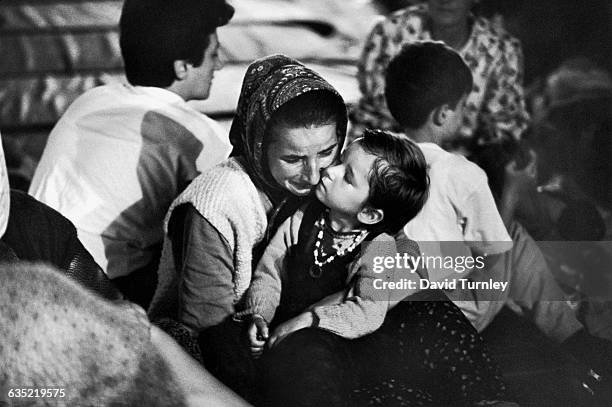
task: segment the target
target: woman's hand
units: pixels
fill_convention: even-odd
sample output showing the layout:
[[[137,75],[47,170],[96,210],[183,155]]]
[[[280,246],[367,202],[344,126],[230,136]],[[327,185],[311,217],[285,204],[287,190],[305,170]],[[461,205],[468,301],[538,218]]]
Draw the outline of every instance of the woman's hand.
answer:
[[[264,318],[259,315],[254,315],[250,326],[248,330],[248,337],[250,345],[250,349],[252,354],[254,358],[260,357],[263,351],[265,344],[268,339],[268,327],[267,323]]]
[[[313,323],[313,316],[311,312],[305,312],[283,323],[276,328],[273,333],[268,342],[268,347],[271,348],[277,344],[287,336],[293,332],[306,328],[311,327]]]

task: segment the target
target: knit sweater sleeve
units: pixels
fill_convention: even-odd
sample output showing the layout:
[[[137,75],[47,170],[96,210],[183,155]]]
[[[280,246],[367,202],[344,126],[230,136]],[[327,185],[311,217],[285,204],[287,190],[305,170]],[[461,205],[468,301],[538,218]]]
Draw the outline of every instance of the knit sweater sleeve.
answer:
[[[391,236],[383,234],[363,246],[361,256],[350,266],[349,279],[352,275],[351,288],[346,298],[338,304],[315,306],[313,310],[319,320],[318,327],[348,339],[354,339],[368,334],[378,329],[383,323],[390,304],[394,299],[394,293],[382,285],[383,282],[393,281],[399,277],[395,267],[382,267],[376,259],[390,257],[395,258],[397,251],[395,241]],[[410,295],[408,291],[402,291],[402,295]]]
[[[297,243],[297,236],[304,212],[300,209],[280,226],[276,233],[268,245],[257,266],[253,274],[253,278],[246,296],[245,305],[245,309],[236,315],[240,318],[249,315],[261,315],[269,324],[273,318],[280,301],[281,289],[283,277],[286,271],[285,262],[288,253],[292,246]]]
[[[172,242],[175,264],[180,271],[180,280],[178,286],[178,319],[196,332],[220,323],[234,312],[234,303],[233,280],[234,271],[232,254],[225,239],[210,223],[207,219],[198,213],[192,205],[187,204],[176,209],[169,232]]]

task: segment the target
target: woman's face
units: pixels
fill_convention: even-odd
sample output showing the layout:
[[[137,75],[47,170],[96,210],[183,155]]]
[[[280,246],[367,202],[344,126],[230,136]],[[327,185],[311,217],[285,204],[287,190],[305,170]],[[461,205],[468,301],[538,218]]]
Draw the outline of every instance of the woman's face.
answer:
[[[268,168],[275,181],[286,190],[294,195],[301,196],[309,194],[312,188],[319,182],[321,170],[331,165],[336,157],[339,148],[336,130],[336,124],[329,124],[320,126],[276,129],[274,139],[267,147]]]
[[[468,19],[472,7],[476,1],[474,0],[428,0],[429,14],[435,26],[445,27],[463,24],[467,24]]]

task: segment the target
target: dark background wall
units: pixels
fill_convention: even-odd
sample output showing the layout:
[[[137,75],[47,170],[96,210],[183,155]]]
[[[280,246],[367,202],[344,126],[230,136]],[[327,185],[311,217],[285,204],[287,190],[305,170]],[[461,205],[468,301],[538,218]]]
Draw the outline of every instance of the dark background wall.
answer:
[[[612,72],[612,0],[482,0],[476,10],[487,17],[497,13],[503,15],[507,29],[522,41],[525,55],[525,83],[528,84],[537,77],[545,75],[554,69],[565,59],[578,56],[585,56]],[[388,11],[419,2],[415,0],[380,0],[386,7]]]
[[[565,59],[578,56],[588,57],[608,70],[612,70],[612,1],[608,0],[484,0],[481,5],[483,14],[501,13],[504,17],[507,29],[522,40],[524,47],[526,83],[539,76],[545,75],[554,69]]]

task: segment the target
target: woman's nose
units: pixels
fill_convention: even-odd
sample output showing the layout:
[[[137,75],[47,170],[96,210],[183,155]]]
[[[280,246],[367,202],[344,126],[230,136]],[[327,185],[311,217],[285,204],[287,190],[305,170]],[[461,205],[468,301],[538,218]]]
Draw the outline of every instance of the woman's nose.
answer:
[[[312,161],[307,164],[306,173],[306,178],[309,184],[314,186],[315,185],[319,182],[321,174],[321,169],[317,161]]]

